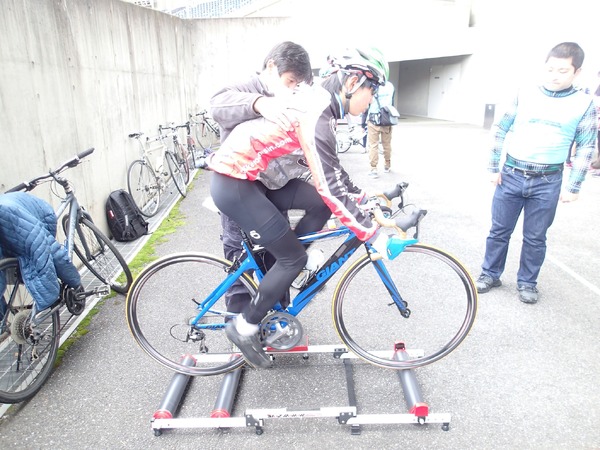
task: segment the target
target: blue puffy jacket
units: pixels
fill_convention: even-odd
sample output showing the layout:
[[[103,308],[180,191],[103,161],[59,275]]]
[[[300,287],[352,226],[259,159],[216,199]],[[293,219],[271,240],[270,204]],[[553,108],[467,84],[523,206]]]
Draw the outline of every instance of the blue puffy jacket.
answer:
[[[71,262],[65,247],[56,241],[57,219],[52,207],[46,202],[32,195],[22,192],[15,192],[0,195],[0,257],[14,257],[18,258],[24,283],[35,301],[39,309],[44,309],[53,304],[59,296],[60,290],[59,279],[71,287],[76,288],[81,284],[80,274]],[[4,293],[6,282],[4,273],[0,273],[0,296]]]

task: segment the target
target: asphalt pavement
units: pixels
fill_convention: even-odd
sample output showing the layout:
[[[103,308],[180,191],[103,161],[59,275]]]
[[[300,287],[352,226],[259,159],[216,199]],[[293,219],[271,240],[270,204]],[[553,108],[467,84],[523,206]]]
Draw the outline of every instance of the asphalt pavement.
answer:
[[[539,279],[540,301],[530,306],[518,301],[516,282],[521,236],[519,224],[513,237],[502,287],[480,296],[478,315],[473,330],[461,346],[447,358],[414,372],[431,413],[451,413],[450,430],[444,432],[438,424],[418,425],[399,424],[363,425],[360,435],[351,435],[349,427],[331,418],[266,420],[263,435],[257,435],[252,428],[166,430],[161,436],[154,436],[150,422],[173,375],[149,358],[135,343],[126,325],[123,295],[106,299],[84,335],[69,349],[62,362],[35,398],[7,410],[0,422],[0,444],[1,448],[40,449],[169,449],[199,447],[210,448],[303,448],[458,449],[600,449],[600,390],[598,386],[600,344],[600,329],[597,324],[600,307],[600,225],[600,178],[587,177],[578,202],[559,205],[557,216],[548,236],[548,254]],[[379,179],[368,178],[368,157],[356,146],[339,158],[358,185],[377,191],[388,188],[400,181],[410,182],[406,199],[430,211],[422,224],[421,241],[451,252],[477,277],[490,224],[490,204],[493,191],[485,171],[491,135],[481,127],[441,121],[406,118],[394,130],[392,172],[384,175],[381,160]],[[325,356],[266,370],[244,370],[233,415],[242,417],[246,409],[281,408],[305,410],[348,405],[343,363]],[[202,206],[208,194],[209,172],[200,171],[180,207],[186,223],[156,248],[159,256],[191,250],[221,254],[218,216]],[[357,363],[355,375],[359,413],[406,413],[406,404],[395,372]],[[192,379],[176,417],[209,417],[222,377],[205,377]],[[331,333],[330,299],[334,288],[330,285],[300,318]]]

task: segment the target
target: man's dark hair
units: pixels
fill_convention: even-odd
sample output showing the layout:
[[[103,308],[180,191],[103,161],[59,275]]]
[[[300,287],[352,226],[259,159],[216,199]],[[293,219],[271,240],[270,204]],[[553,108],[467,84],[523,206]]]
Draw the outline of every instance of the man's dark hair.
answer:
[[[577,71],[582,66],[585,54],[583,50],[577,43],[571,42],[564,42],[557,45],[551,49],[546,59],[547,62],[550,57],[565,59],[571,58],[572,64]]]
[[[273,47],[266,57],[263,64],[263,70],[266,69],[269,60],[272,60],[277,67],[279,76],[286,72],[291,72],[299,81],[311,84],[313,76],[310,60],[308,53],[302,46],[289,41],[285,41]]]

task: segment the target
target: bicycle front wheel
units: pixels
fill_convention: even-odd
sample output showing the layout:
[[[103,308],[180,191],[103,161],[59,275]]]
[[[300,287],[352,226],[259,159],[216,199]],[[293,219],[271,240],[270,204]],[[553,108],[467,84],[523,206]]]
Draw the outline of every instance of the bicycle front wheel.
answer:
[[[159,182],[152,168],[145,162],[141,160],[136,160],[130,166],[128,170],[128,190],[141,213],[147,217],[151,217],[155,215],[158,209],[160,201],[160,189]]]
[[[165,153],[165,157],[172,181],[174,182],[176,188],[183,198],[186,196],[187,188],[184,172],[182,168],[178,163],[173,153],[169,152]]]
[[[0,276],[6,280],[6,288],[3,295],[0,299],[0,403],[18,403],[32,398],[41,388],[53,370],[59,344],[59,316],[58,311],[47,314],[36,325],[32,324],[31,319],[33,300],[22,282],[17,259],[10,258],[0,260]]]
[[[73,244],[74,252],[82,263],[86,266],[95,277],[103,283],[110,286],[115,291],[122,294],[126,294],[132,282],[132,275],[127,263],[111,241],[101,232],[91,220],[85,217],[81,217],[75,229]],[[69,220],[69,216],[63,216],[63,228],[66,235],[68,232]]]
[[[187,154],[187,158],[189,170],[190,172],[196,169],[196,163],[200,161],[201,153],[194,143],[189,143],[191,144],[188,144]]]
[[[185,184],[189,183],[190,177],[190,168],[188,162],[188,158],[187,154],[188,150],[181,143],[177,143],[174,147],[176,152],[174,153],[177,164],[180,170],[184,176],[184,182]]]
[[[206,300],[229,274],[232,262],[213,256],[201,253],[182,253],[167,256],[156,261],[143,270],[132,285],[126,301],[126,315],[129,328],[136,342],[150,357],[169,369],[188,375],[216,375],[225,373],[240,367],[244,364],[244,360],[227,338],[224,330],[227,314],[225,299],[221,292],[216,294],[217,300],[196,323],[192,323],[198,316]],[[245,295],[249,300],[256,295],[257,289],[251,277],[245,275],[240,278],[239,295]],[[192,355],[195,361],[194,367],[184,364],[182,355]]]
[[[409,247],[392,261],[371,261],[369,254],[359,258],[342,276],[335,291],[333,305],[333,319],[335,327],[340,337],[350,350],[363,359],[380,367],[396,369],[412,369],[432,363],[446,356],[458,347],[467,335],[475,319],[477,304],[477,294],[472,278],[460,262],[441,250],[426,245],[418,244]],[[405,318],[397,305],[399,301],[405,303],[410,315]],[[407,348],[407,352],[394,351],[403,345]]]
[[[214,122],[210,123],[207,121],[201,124],[201,132],[198,137],[200,145],[205,149],[205,153],[207,150],[210,152],[213,146],[217,143],[220,136],[218,125]]]

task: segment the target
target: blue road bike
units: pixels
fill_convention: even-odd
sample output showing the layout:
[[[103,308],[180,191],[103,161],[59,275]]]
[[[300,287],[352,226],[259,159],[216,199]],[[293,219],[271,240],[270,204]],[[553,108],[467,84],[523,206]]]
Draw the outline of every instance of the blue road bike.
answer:
[[[419,226],[427,211],[405,204],[403,196],[407,183],[401,183],[393,190],[378,197],[381,201],[371,202],[371,214],[382,226],[393,227],[404,234],[399,255],[390,260],[383,259],[369,243],[362,242],[345,226],[329,228],[300,237],[303,242],[312,243],[311,248],[330,245],[331,255],[320,268],[312,273],[295,293],[289,305],[277,304],[261,323],[259,330],[268,353],[286,352],[306,345],[306,337],[309,333],[312,341],[330,339],[322,324],[310,322],[311,327],[307,332],[299,319],[300,314],[335,276],[338,280],[333,295],[332,310],[334,327],[346,348],[368,362],[383,368],[410,369],[430,364],[444,357],[457,348],[467,335],[475,319],[477,296],[472,278],[460,261],[441,250],[418,242]],[[224,330],[229,316],[224,295],[236,280],[240,281],[250,297],[254,298],[265,271],[263,259],[265,250],[244,235],[243,245],[244,251],[238,260],[230,261],[205,253],[178,253],[161,258],[145,268],[134,282],[127,297],[126,312],[128,325],[135,340],[151,357],[167,368],[188,375],[217,375],[241,367],[245,360],[226,338]],[[397,348],[413,349],[416,357],[396,358]],[[397,209],[393,212],[390,201],[399,197]],[[186,355],[193,355],[194,366],[187,365]],[[406,237],[405,231],[415,229],[413,237]],[[346,270],[338,277],[339,270],[345,266]]]

